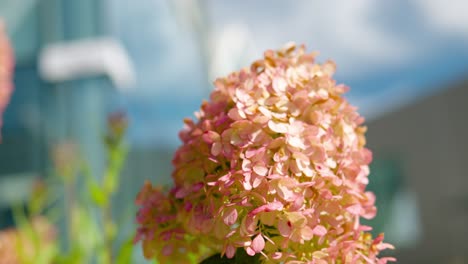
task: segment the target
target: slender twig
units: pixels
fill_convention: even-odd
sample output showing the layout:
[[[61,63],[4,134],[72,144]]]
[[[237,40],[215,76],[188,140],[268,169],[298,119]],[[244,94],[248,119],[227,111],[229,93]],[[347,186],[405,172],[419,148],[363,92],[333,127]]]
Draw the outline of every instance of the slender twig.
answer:
[[[70,177],[70,179],[65,180],[65,205],[67,226],[68,244],[69,250],[72,250],[73,244],[75,240],[75,238],[73,228],[74,221],[73,216],[73,212],[75,204],[74,199],[74,177]]]

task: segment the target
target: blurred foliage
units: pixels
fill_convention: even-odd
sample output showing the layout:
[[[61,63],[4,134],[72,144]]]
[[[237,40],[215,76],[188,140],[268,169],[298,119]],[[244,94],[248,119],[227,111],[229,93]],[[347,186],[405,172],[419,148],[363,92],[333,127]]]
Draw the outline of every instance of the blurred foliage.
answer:
[[[117,231],[116,220],[112,213],[112,198],[118,190],[120,182],[120,175],[128,153],[128,147],[124,139],[125,134],[128,124],[124,113],[114,113],[108,119],[108,127],[107,132],[103,139],[107,156],[107,164],[101,178],[96,177],[91,172],[85,158],[80,155],[77,146],[73,143],[68,142],[60,144],[54,148],[52,155],[55,177],[49,177],[48,181],[38,180],[31,191],[31,195],[26,207],[18,206],[14,207],[14,215],[17,228],[12,232],[16,234],[8,237],[0,235],[0,259],[7,255],[2,250],[2,244],[15,244],[15,252],[8,252],[13,256],[8,263],[43,264],[57,263],[64,264],[98,263],[107,264],[118,264],[131,263],[133,248],[133,239],[129,238],[123,241],[117,240]],[[66,221],[66,235],[55,236],[59,221]],[[37,227],[37,218],[41,220],[51,231],[44,233],[43,229]]]

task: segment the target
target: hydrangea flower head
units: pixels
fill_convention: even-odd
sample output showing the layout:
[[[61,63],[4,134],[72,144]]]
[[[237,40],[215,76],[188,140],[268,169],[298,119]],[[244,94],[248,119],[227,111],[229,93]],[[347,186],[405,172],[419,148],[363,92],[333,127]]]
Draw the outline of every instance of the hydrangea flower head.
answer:
[[[261,254],[264,263],[385,263],[393,258],[378,258],[379,251],[393,246],[383,243],[383,234],[374,239],[368,232],[371,228],[360,224],[360,218],[373,218],[376,212],[374,195],[365,189],[368,182],[369,164],[372,158],[371,152],[365,148],[363,119],[342,96],[348,88],[335,82],[332,77],[336,65],[330,61],[323,64],[315,63],[315,54],[306,53],[304,48],[291,44],[278,51],[266,51],[263,59],[254,62],[250,67],[215,81],[215,87],[208,102],[203,102],[196,121],[185,119],[185,128],[179,133],[183,144],[177,151],[173,160],[174,169],[173,174],[174,187],[167,193],[147,183],[138,196],[137,203],[140,207],[137,217],[138,227],[136,241],[142,240],[145,257],[176,263],[195,255],[201,260],[217,251],[231,259],[240,247],[250,255]]]

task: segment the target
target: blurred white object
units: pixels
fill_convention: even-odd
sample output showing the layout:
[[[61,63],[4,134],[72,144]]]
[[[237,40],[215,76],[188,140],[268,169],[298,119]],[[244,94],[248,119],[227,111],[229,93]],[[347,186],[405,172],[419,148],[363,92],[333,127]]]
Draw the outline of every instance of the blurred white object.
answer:
[[[453,0],[449,1],[441,0],[433,0],[429,1],[423,0],[416,0],[416,6],[421,12],[422,15],[428,25],[439,34],[443,34],[447,33],[462,37],[468,37],[468,1],[464,0]]]
[[[422,237],[422,226],[420,211],[420,205],[417,199],[417,194],[407,189],[403,190],[400,190],[392,201],[392,206],[390,219],[387,219],[387,223],[384,229],[386,238],[393,243],[397,244],[400,248],[415,246]]]
[[[103,75],[107,75],[119,90],[126,90],[135,83],[135,73],[133,65],[129,56],[125,49],[117,40],[110,38],[93,38],[69,42],[57,43],[48,45],[41,51],[39,59],[39,70],[42,77],[46,80],[52,82],[60,82],[85,77]]]
[[[7,208],[11,207],[12,204],[18,204],[27,201],[29,198],[30,192],[34,183],[35,179],[37,179],[37,175],[32,172],[26,172],[17,174],[3,175],[0,179],[0,209]]]
[[[235,23],[237,24],[229,24],[222,28],[220,31],[215,33],[212,42],[213,52],[210,65],[210,80],[214,80],[216,77],[225,76],[231,72],[248,65],[247,63],[255,58],[255,46],[253,40],[252,42],[253,37],[247,25]]]

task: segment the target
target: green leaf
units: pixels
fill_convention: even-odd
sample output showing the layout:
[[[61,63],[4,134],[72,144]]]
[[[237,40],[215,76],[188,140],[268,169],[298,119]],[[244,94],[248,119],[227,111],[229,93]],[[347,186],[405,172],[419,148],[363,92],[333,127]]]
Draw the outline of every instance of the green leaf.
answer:
[[[84,260],[83,255],[80,249],[75,246],[68,254],[63,254],[57,257],[55,262],[52,263],[69,264],[75,264],[86,263]]]
[[[82,255],[87,256],[93,255],[96,248],[102,242],[102,238],[100,235],[99,228],[95,222],[93,217],[88,210],[82,207],[77,207],[74,211],[73,215],[75,219],[73,229],[78,231],[75,235],[75,241],[72,241],[73,245],[80,251]]]
[[[134,245],[133,244],[133,239],[130,239],[126,241],[121,247],[116,258],[116,264],[125,264],[133,262],[131,261],[133,250]]]
[[[57,255],[58,253],[57,245],[55,243],[51,245],[44,248],[40,250],[39,255],[35,261],[35,263],[42,264],[47,264],[54,263],[53,260]]]
[[[121,171],[127,156],[128,150],[127,146],[124,144],[120,144],[115,147],[108,148],[109,163],[104,176],[104,180],[103,187],[107,194],[109,195],[113,194],[116,190],[119,184]]]
[[[95,182],[93,180],[89,180],[88,183],[88,187],[91,198],[91,199],[94,203],[100,207],[103,207],[108,204],[109,201],[105,191]]]

